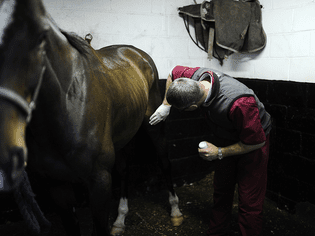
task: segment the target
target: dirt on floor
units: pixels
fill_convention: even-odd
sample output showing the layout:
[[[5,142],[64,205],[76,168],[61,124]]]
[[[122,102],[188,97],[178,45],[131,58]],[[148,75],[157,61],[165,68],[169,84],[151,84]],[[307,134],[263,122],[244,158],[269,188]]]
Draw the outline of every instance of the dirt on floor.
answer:
[[[129,209],[130,211],[126,220],[126,228],[124,236],[169,236],[173,235],[180,236],[200,236],[205,235],[208,228],[208,225],[212,203],[213,187],[212,189],[213,172],[199,181],[175,188],[180,200],[180,208],[184,216],[184,221],[182,225],[178,227],[173,227],[170,220],[170,207],[168,201],[168,192],[164,190],[158,192],[132,196],[129,201]],[[315,236],[314,215],[291,214],[286,211],[278,209],[273,201],[266,199],[264,207],[264,224],[262,236],[296,236],[300,235],[307,236]],[[26,235],[25,226],[23,221],[11,222],[8,219],[4,224],[0,225],[0,236],[22,236]],[[88,208],[81,208],[77,210],[82,236],[91,236],[92,224],[90,212]],[[46,217],[52,224],[51,230],[48,236],[61,236],[65,235],[59,217],[54,213],[47,213]],[[237,223],[237,195],[236,193],[233,208],[233,215],[229,232],[230,235],[240,235]],[[110,220],[111,225],[117,213],[118,200],[115,200],[112,205]]]

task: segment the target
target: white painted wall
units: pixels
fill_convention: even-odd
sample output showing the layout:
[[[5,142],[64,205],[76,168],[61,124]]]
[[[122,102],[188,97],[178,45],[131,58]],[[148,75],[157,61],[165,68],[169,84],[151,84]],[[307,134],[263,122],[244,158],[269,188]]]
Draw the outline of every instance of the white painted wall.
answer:
[[[88,33],[93,34],[92,46],[96,49],[113,44],[132,44],[147,52],[154,60],[158,68],[161,78],[166,78],[173,65],[204,66],[220,70],[235,77],[268,79],[273,80],[286,80],[302,82],[315,82],[315,73],[313,69],[315,62],[315,0],[259,0],[264,7],[262,10],[263,26],[267,35],[267,46],[261,53],[253,54],[234,54],[224,61],[222,68],[216,59],[209,61],[206,53],[201,50],[192,42],[187,33],[182,19],[178,15],[177,7],[194,4],[194,0],[57,0],[43,0],[48,11],[62,29],[75,32],[83,37]],[[199,4],[203,0],[197,0]]]

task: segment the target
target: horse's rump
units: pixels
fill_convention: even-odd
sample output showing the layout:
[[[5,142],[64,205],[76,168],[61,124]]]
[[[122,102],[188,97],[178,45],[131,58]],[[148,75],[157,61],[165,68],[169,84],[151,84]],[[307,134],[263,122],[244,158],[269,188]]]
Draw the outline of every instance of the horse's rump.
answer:
[[[153,61],[149,55],[137,48],[127,45],[115,45],[102,48],[94,52],[101,59],[106,69],[103,79],[107,81],[104,87],[107,96],[111,97],[110,100],[115,115],[113,119],[113,139],[114,143],[120,142],[120,140],[125,140],[124,143],[136,133],[142,122],[148,106],[149,100],[153,96],[149,93],[155,94],[157,98],[160,98],[158,87],[158,75],[157,70]],[[117,144],[119,149],[123,144]]]

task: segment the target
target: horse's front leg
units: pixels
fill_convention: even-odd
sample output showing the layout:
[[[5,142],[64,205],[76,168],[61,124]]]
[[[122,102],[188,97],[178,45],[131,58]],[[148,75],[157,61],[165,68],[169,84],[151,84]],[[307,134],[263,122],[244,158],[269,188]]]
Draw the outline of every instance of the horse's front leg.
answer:
[[[75,205],[76,201],[72,186],[69,184],[65,184],[63,185],[58,185],[50,188],[50,193],[52,198],[56,205],[56,211],[60,217],[64,228],[66,232],[67,236],[81,236],[79,222],[75,212],[74,203]]]
[[[111,186],[112,184],[111,175],[109,171],[105,169],[99,170],[93,175],[90,188],[90,205],[92,213],[93,221],[93,231],[92,236],[110,236],[109,229],[109,222],[108,224],[109,217],[109,213],[111,198]]]
[[[169,193],[169,202],[171,206],[171,221],[174,226],[180,226],[184,219],[183,215],[179,209],[178,205],[179,201],[178,197],[175,192],[173,185],[172,174],[172,170],[171,163],[168,157],[167,146],[165,135],[163,131],[163,123],[153,126],[151,126],[147,123],[145,123],[145,126],[149,135],[150,135],[152,141],[156,148],[158,155],[159,159],[159,164],[162,170],[166,180],[167,186]]]
[[[170,161],[166,155],[161,155],[160,158],[160,164],[163,172],[166,179],[167,186],[169,191],[169,201],[171,208],[171,221],[173,226],[180,226],[182,223],[184,219],[183,215],[180,210],[179,207],[179,199],[175,192],[173,185],[172,177],[171,172],[171,165]]]

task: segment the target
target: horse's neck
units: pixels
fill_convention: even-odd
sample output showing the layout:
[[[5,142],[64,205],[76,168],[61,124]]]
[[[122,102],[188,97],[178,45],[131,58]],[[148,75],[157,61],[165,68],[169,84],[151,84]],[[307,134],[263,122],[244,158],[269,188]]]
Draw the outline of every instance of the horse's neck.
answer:
[[[44,76],[43,84],[40,92],[41,94],[40,101],[42,104],[46,104],[52,109],[59,113],[64,113],[66,108],[67,98],[69,91],[76,94],[77,90],[81,93],[85,88],[80,87],[77,83],[77,81],[83,81],[85,78],[82,72],[84,72],[83,62],[84,60],[82,55],[74,48],[70,44],[67,39],[59,29],[53,22],[50,22],[51,28],[47,36],[46,55],[46,72]],[[44,105],[42,105],[42,109],[48,109]],[[75,86],[72,85],[76,82]]]
[[[75,139],[70,137],[74,134],[79,134],[83,123],[83,118],[80,112],[73,112],[77,109],[79,111],[84,111],[84,104],[80,101],[81,97],[77,97],[78,94],[82,93],[85,88],[81,88],[75,84],[77,80],[74,76],[70,77],[65,73],[61,73],[60,69],[56,68],[49,57],[47,57],[46,64],[46,70],[43,81],[37,101],[37,108],[34,113],[31,124],[32,133],[40,139],[44,135],[48,133],[58,139],[54,142],[61,144],[64,143],[68,140],[76,141]]]

